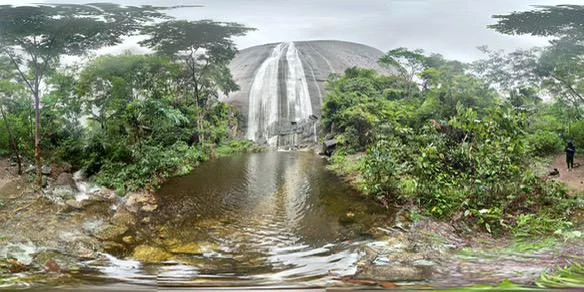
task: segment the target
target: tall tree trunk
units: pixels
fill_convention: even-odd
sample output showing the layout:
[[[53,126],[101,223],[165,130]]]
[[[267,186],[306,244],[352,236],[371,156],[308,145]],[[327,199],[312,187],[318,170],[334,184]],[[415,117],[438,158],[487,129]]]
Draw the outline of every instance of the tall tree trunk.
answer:
[[[6,129],[10,143],[13,149],[13,152],[16,157],[18,168],[18,174],[21,175],[22,173],[22,163],[20,155],[19,150],[18,144],[17,144],[13,135],[2,105],[0,105],[0,113],[2,116]]]
[[[40,144],[41,140],[41,118],[40,99],[38,90],[34,93],[35,103],[35,153],[36,175],[36,183],[40,190],[42,187],[42,175],[41,154],[41,148]]]

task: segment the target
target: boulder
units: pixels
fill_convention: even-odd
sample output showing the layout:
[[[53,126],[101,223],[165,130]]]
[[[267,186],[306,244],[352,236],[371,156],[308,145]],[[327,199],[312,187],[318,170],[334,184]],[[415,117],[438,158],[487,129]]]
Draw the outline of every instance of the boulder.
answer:
[[[75,182],[71,173],[64,172],[60,174],[59,175],[55,183],[56,186],[69,186],[74,190],[76,190],[76,187]]]
[[[104,241],[115,241],[121,239],[121,237],[130,229],[126,226],[122,225],[107,225],[96,232],[94,235],[97,238]]]

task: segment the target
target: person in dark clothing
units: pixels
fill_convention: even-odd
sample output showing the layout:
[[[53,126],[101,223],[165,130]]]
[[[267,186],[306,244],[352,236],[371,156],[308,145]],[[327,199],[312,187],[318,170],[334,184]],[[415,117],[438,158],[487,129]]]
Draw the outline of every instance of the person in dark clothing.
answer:
[[[565,147],[566,156],[567,168],[568,166],[568,171],[572,171],[574,164],[574,158],[576,150],[576,149],[572,141],[569,141],[566,148]]]

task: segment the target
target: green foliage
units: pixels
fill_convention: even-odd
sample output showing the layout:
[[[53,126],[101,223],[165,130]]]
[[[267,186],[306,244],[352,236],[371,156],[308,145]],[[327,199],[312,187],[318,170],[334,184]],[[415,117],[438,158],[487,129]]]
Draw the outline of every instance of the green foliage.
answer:
[[[116,160],[106,160],[95,178],[96,182],[107,187],[112,188],[123,194],[129,191],[133,191],[146,188],[156,188],[167,176],[185,174],[189,172],[200,162],[207,160],[208,156],[202,148],[197,146],[189,146],[183,142],[178,142],[170,146],[163,148],[152,146],[133,147],[128,150],[129,157],[125,157],[127,162]]]
[[[494,18],[498,19],[498,23],[488,27],[505,34],[528,34],[538,36],[549,36],[575,38],[584,38],[584,6],[580,5],[558,5],[556,6],[537,6],[536,10],[521,12],[516,12],[506,15],[495,15]]]
[[[536,281],[536,285],[541,288],[580,288],[584,286],[584,266],[581,264],[575,263],[571,265],[560,269],[554,273],[546,273],[542,274],[538,280]]]
[[[345,155],[360,151],[367,151],[359,167],[348,171],[362,175],[361,187],[365,193],[387,203],[413,203],[426,213],[438,218],[454,218],[496,234],[512,231],[518,236],[527,234],[548,235],[560,230],[569,229],[568,219],[575,206],[575,202],[561,185],[538,178],[529,169],[529,163],[534,155],[556,154],[564,145],[560,135],[563,125],[558,105],[540,105],[530,89],[523,89],[512,92],[509,102],[504,101],[485,81],[467,73],[465,64],[446,60],[437,54],[422,58],[423,68],[417,77],[422,80],[420,94],[411,99],[405,94],[389,99],[381,93],[404,89],[404,80],[399,79],[385,82],[392,77],[381,76],[367,70],[349,69],[344,76],[329,80],[330,92],[323,105],[323,124],[329,138],[336,138],[341,148],[330,160],[336,165],[346,165]],[[535,115],[518,108],[527,104],[538,107]]]
[[[569,125],[567,136],[567,138],[573,140],[575,146],[581,149],[584,149],[584,120],[579,120]]]
[[[214,151],[214,156],[219,157],[223,157],[233,155],[231,154],[250,152],[256,152],[260,149],[252,142],[248,140],[235,140],[219,145]]]
[[[527,136],[527,144],[531,145],[532,149],[536,155],[540,156],[544,156],[548,155],[555,154],[562,151],[564,144],[560,136],[557,132],[547,131],[538,131],[534,133]]]

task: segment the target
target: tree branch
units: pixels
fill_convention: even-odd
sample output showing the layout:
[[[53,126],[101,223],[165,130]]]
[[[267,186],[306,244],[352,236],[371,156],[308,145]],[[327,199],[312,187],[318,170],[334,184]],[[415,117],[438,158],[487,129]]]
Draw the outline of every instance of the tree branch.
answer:
[[[26,76],[20,68],[14,57],[10,52],[6,51],[5,52],[8,56],[12,64],[14,65],[18,72],[20,76],[26,84],[29,89],[34,93],[34,88]]]

